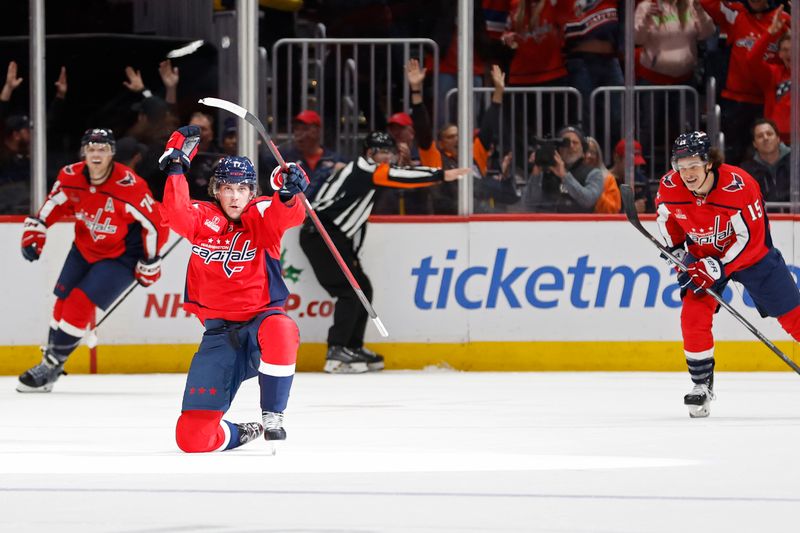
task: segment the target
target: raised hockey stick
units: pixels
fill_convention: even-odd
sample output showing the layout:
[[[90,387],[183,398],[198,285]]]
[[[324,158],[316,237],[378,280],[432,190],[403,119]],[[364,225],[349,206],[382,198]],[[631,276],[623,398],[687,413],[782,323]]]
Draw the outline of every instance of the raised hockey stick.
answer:
[[[296,195],[302,202],[309,217],[312,221],[316,229],[323,239],[340,268],[355,292],[380,334],[384,337],[388,337],[388,332],[361,288],[343,259],[304,193],[300,192]],[[211,97],[207,97],[199,100],[201,104],[226,110],[238,116],[254,126],[282,169],[287,169],[287,165],[259,119],[254,115],[242,107],[226,100]]]
[[[628,220],[639,232],[650,240],[668,260],[684,273],[688,268],[658,240],[643,227],[638,217],[634,201],[634,192],[627,183],[620,186],[624,212]],[[736,310],[726,302],[721,296],[711,289],[705,289],[706,293],[713,298],[772,351],[797,373],[800,374],[800,366],[787,356]]]
[[[100,321],[98,321],[88,334],[86,338],[86,343],[89,348],[94,348],[97,344],[97,339],[96,330],[112,313],[133,291],[140,284],[135,280],[104,314]],[[183,237],[178,237],[167,249],[161,257],[163,261],[172,251],[183,239]]]

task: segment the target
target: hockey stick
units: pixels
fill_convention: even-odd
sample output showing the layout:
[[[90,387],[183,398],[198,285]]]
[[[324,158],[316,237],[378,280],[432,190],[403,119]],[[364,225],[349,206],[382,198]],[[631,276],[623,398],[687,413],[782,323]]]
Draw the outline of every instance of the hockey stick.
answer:
[[[361,288],[343,259],[304,193],[300,192],[296,196],[303,202],[306,212],[311,219],[316,229],[323,239],[337,263],[358,297],[380,334],[384,337],[388,337],[388,332]],[[234,103],[221,99],[209,97],[198,100],[201,104],[226,110],[238,116],[254,126],[281,168],[285,170],[287,166],[276,146],[269,136],[260,120],[250,112]]]
[[[135,280],[104,314],[100,321],[99,320],[88,334],[86,341],[87,346],[90,348],[94,348],[97,344],[97,339],[96,330],[112,313],[133,291],[139,284],[136,280]],[[183,237],[178,237],[164,253],[161,257],[163,261],[172,251],[183,239]]]
[[[624,212],[629,222],[643,235],[649,239],[670,262],[683,272],[687,272],[687,267],[657,239],[642,226],[635,207],[633,190],[627,183],[620,186]],[[800,375],[800,366],[787,356],[768,339],[746,319],[713,290],[706,288],[705,292],[714,299],[735,318],[796,372]]]

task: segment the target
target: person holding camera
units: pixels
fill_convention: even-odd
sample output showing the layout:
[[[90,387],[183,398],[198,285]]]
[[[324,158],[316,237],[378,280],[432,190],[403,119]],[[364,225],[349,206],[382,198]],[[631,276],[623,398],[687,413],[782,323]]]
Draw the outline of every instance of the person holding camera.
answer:
[[[604,175],[600,168],[589,166],[584,159],[588,148],[587,139],[581,130],[574,126],[566,126],[559,131],[556,139],[539,140],[531,158],[533,166],[531,177],[526,187],[523,197],[523,202],[527,209],[534,212],[580,213],[590,213],[595,211],[595,207],[604,191]]]

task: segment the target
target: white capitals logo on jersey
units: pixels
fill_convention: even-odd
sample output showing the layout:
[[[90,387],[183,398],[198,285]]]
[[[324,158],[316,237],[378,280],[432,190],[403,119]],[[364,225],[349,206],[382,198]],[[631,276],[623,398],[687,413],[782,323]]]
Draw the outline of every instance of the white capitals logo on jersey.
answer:
[[[724,230],[720,230],[721,222],[720,216],[718,214],[715,218],[713,227],[709,227],[707,231],[703,231],[703,228],[698,229],[692,228],[688,234],[692,241],[699,245],[711,245],[720,252],[724,252],[725,248],[725,241],[734,234],[734,229],[729,219]]]
[[[242,271],[245,266],[233,266],[232,263],[244,263],[252,261],[256,255],[257,248],[249,248],[251,240],[246,240],[240,250],[235,249],[242,233],[236,233],[230,241],[226,240],[228,245],[227,249],[214,249],[196,244],[192,246],[192,253],[199,256],[207,264],[214,262],[222,262],[223,271],[229,279],[234,274]],[[214,242],[214,238],[209,238],[209,247]],[[217,239],[218,244],[221,239]]]
[[[82,210],[76,213],[76,219],[83,221],[89,231],[91,237],[96,242],[105,238],[106,234],[115,234],[117,231],[117,226],[110,223],[112,219],[110,216],[106,217],[104,221],[101,221],[101,217],[104,212],[102,208],[98,208],[98,209],[94,216],[90,216],[89,214]]]

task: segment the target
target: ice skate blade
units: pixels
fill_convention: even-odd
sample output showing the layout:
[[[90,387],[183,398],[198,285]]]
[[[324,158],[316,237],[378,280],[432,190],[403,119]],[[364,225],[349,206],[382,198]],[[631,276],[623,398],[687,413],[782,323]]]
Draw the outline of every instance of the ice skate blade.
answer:
[[[52,391],[53,387],[53,383],[46,384],[40,387],[33,387],[23,384],[25,383],[18,382],[16,389],[17,392],[24,393],[48,393]]]
[[[279,447],[278,443],[283,441],[266,441],[267,446],[267,450],[266,451],[268,456],[276,456]]]
[[[380,371],[384,369],[384,363],[382,360],[381,362],[371,363],[367,363],[367,367],[369,372],[375,372]]]
[[[327,360],[323,372],[337,374],[355,374],[366,373],[368,370],[367,364],[364,362],[344,363],[340,361],[332,360]]]

